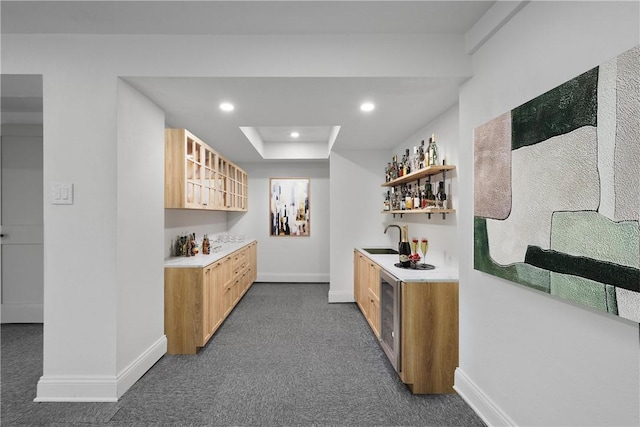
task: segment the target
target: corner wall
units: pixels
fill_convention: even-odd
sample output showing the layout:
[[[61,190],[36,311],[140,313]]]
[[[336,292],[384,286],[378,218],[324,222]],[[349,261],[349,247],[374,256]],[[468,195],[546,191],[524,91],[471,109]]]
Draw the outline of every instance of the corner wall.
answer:
[[[384,234],[386,215],[381,213],[383,208],[383,188],[379,185],[384,182],[384,167],[390,157],[390,151],[362,150],[364,151],[338,150],[330,153],[331,182],[330,187],[330,256],[330,280],[329,303],[354,302],[353,287],[353,251],[355,247],[370,246],[387,246],[390,238],[397,239],[398,235]]]
[[[117,396],[119,397],[165,354],[167,345],[163,324],[164,320],[163,228],[164,224],[164,144],[164,112],[143,95],[119,78],[117,86],[118,99],[117,132],[117,275],[118,295],[117,299],[116,360]]]
[[[524,7],[473,55],[474,77],[460,89],[460,211],[459,220],[460,276],[460,366],[456,373],[456,389],[490,425],[636,426],[640,424],[639,333],[638,324],[562,300],[480,272],[473,269],[473,134],[474,128],[640,43],[640,14],[638,2],[530,2]]]

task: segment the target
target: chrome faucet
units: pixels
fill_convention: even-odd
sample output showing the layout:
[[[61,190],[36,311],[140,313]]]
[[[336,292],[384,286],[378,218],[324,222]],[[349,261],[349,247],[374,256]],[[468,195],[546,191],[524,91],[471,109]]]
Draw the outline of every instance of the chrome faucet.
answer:
[[[384,232],[386,235],[387,230],[391,227],[393,227],[398,228],[399,232],[399,241],[398,245],[400,245],[401,239],[401,230],[400,226],[394,224],[390,224],[385,228]]]

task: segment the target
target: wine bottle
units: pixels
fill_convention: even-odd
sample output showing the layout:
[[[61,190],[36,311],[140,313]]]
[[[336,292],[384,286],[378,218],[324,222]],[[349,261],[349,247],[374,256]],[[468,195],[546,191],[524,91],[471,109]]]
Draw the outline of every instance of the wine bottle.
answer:
[[[401,230],[401,241],[399,245],[399,259],[401,266],[406,268],[410,266],[410,261],[411,249],[410,244],[408,240],[408,225],[403,225]]]
[[[431,182],[427,182],[425,185],[426,193],[426,197],[429,203],[433,205],[435,201],[435,195],[434,195],[432,186]]]
[[[413,208],[416,209],[420,209],[421,207],[420,194],[420,190],[418,186],[417,184],[413,194]]]
[[[446,202],[447,196],[445,192],[444,185],[444,181],[440,181],[439,183],[438,190],[436,197],[438,206],[439,208],[444,209],[446,208]]]

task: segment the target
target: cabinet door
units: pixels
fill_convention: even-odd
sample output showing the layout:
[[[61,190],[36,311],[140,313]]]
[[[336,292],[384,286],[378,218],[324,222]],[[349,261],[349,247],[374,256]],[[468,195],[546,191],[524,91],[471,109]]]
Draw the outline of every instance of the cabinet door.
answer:
[[[213,207],[214,191],[214,153],[207,146],[203,146],[203,163],[202,167],[204,175],[203,178],[202,201],[202,208],[209,208]]]
[[[202,298],[201,302],[202,306],[202,326],[199,345],[200,347],[205,345],[213,333],[214,329],[214,320],[213,318],[215,309],[213,308],[214,302],[213,277],[212,267],[208,266],[203,269],[202,294]]]
[[[402,282],[401,335],[402,380],[409,385],[413,393],[418,394],[426,393],[430,394],[453,393],[454,375],[458,362],[458,283],[451,283],[429,282],[430,283]]]
[[[380,302],[378,297],[374,293],[370,288],[367,295],[368,299],[368,320],[371,327],[374,333],[379,340],[380,337]]]
[[[367,319],[368,307],[367,291],[368,275],[368,268],[367,259],[360,253],[356,252],[355,269],[355,273],[354,271],[356,285],[355,287],[356,299],[361,311]]]
[[[376,336],[380,339],[380,267],[376,264],[372,262],[368,262],[367,288],[369,305],[369,320],[372,328]]]
[[[187,135],[185,143],[185,161],[186,203],[187,207],[200,208],[202,205],[202,195],[204,174],[202,161],[204,148],[201,142]]]
[[[228,165],[225,159],[218,155],[217,168],[216,172],[217,174],[217,197],[215,201],[215,206],[219,209],[223,209],[227,207],[228,194],[227,190],[228,174]]]
[[[232,272],[232,259],[230,255],[224,259],[222,266],[224,289],[222,304],[225,319],[231,311],[233,307],[232,291],[232,287],[234,283]]]
[[[165,292],[164,297],[164,318],[165,334],[167,338],[167,353],[172,354],[195,354],[203,339],[203,321],[204,317],[202,312],[203,288],[204,281],[202,268],[165,268],[164,281]]]
[[[256,279],[257,277],[257,243],[253,242],[249,247],[248,254],[248,268],[250,272],[249,283],[250,286]]]

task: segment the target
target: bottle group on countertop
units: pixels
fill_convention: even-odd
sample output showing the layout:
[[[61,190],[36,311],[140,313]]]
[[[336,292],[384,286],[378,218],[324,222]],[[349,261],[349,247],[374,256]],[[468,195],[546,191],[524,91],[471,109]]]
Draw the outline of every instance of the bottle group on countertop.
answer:
[[[175,242],[172,239],[170,247],[170,256],[185,256],[187,257],[194,256],[200,252],[199,245],[196,239],[195,233],[190,233],[188,234],[184,234],[180,236],[177,236]],[[205,234],[203,241],[203,253],[207,254],[209,249],[208,243],[208,239]],[[206,238],[207,245],[207,252],[204,252],[205,248],[204,243]]]

